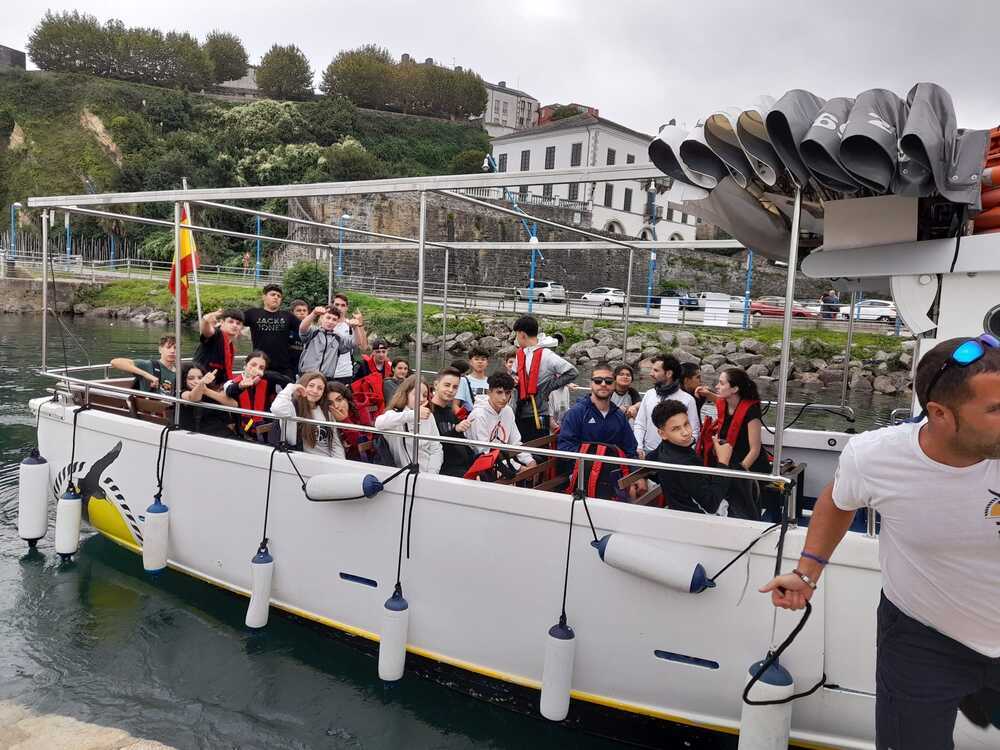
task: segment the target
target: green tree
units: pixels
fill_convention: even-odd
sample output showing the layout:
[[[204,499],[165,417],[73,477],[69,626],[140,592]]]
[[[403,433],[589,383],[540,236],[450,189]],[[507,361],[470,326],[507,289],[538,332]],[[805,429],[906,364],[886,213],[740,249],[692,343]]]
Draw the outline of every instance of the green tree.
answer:
[[[64,72],[80,72],[95,75],[108,75],[108,55],[109,45],[107,31],[94,16],[73,11],[54,14],[47,10],[42,19],[29,36],[27,47],[30,58],[40,69]]]
[[[257,71],[256,78],[258,86],[263,93],[272,98],[282,100],[306,100],[313,97],[312,85],[313,73],[303,52],[295,45],[280,46],[275,44],[263,57]]]
[[[340,96],[325,96],[313,101],[300,103],[297,107],[315,141],[322,146],[329,146],[338,141],[345,136],[354,133],[356,129],[356,108],[347,98]]]
[[[580,112],[578,108],[568,105],[558,105],[553,111],[551,118],[552,121],[564,119],[578,115]]]
[[[386,104],[393,96],[393,73],[394,61],[389,51],[374,44],[368,44],[357,49],[340,52],[323,72],[320,88],[324,94],[344,96],[357,106],[384,109]]]
[[[375,179],[385,176],[385,168],[378,158],[366,150],[361,143],[352,137],[348,136],[327,150],[326,160],[330,177],[337,181],[347,181]]]
[[[283,278],[283,289],[288,299],[302,299],[306,301],[312,306],[326,304],[334,290],[328,289],[328,283],[327,272],[314,262],[303,261],[295,264],[285,271]]]
[[[452,72],[456,79],[453,86],[453,99],[449,113],[457,117],[465,119],[481,115],[485,110],[488,98],[485,86],[479,75],[471,71]]]
[[[283,144],[248,154],[238,161],[236,168],[237,181],[242,185],[272,185],[322,181],[326,175],[327,160],[321,147],[314,143],[307,144]]]
[[[242,41],[234,34],[217,30],[212,30],[205,39],[204,48],[213,65],[213,83],[220,83],[241,78],[246,74],[248,63],[248,56]]]
[[[164,39],[164,49],[168,63],[168,67],[160,82],[165,85],[186,90],[198,90],[211,83],[213,71],[212,62],[206,51],[193,36],[187,33],[169,32]]]
[[[486,152],[476,149],[469,149],[460,152],[451,159],[449,166],[449,172],[452,174],[473,174],[481,171]]]

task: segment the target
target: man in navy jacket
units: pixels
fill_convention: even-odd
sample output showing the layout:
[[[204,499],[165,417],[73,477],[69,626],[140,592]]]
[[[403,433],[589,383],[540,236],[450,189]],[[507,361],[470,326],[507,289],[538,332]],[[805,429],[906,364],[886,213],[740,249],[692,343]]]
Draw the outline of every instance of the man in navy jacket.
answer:
[[[583,445],[604,445],[609,456],[623,455],[630,458],[636,457],[637,443],[625,413],[610,400],[614,389],[614,369],[606,363],[599,363],[593,367],[591,375],[591,393],[589,397],[583,397],[566,413],[561,422],[557,448],[565,451],[580,452]],[[603,466],[596,480],[590,476],[590,469],[588,465],[588,494],[611,499],[619,495],[616,484],[622,473],[620,468],[609,462],[602,462]],[[596,452],[594,447],[589,452]]]

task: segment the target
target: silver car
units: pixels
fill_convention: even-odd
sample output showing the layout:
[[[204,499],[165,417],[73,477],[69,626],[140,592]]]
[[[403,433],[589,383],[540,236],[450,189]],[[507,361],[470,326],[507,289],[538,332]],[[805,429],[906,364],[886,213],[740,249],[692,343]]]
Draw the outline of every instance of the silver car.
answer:
[[[533,297],[534,301],[539,303],[550,302],[566,302],[566,290],[561,284],[551,281],[535,281]],[[527,287],[515,289],[516,298],[520,300],[528,300],[532,295],[531,290]]]

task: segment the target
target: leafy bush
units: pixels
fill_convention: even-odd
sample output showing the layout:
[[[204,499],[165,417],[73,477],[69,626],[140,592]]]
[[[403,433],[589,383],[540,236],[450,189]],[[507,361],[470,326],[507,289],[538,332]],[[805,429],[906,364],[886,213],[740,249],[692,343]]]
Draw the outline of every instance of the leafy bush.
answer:
[[[300,145],[294,144],[283,144],[267,149],[261,149],[245,156],[236,163],[236,180],[242,185],[276,185],[303,182],[313,182],[322,181],[326,175],[327,160],[320,146],[314,143]]]
[[[263,57],[257,71],[256,78],[258,86],[263,93],[271,98],[285,100],[305,100],[313,97],[312,81],[313,75],[308,60],[302,51],[295,45],[282,46],[275,44]]]
[[[328,287],[327,271],[314,262],[304,261],[293,265],[283,274],[283,286],[284,296],[288,299],[304,299],[312,306],[326,304],[332,292]]]
[[[270,100],[261,100],[229,109],[222,116],[220,138],[225,147],[231,150],[248,149],[256,150],[284,143],[292,143],[302,140],[307,130],[306,123],[297,107],[293,103]]]
[[[473,174],[481,171],[486,152],[475,149],[466,149],[453,156],[449,164],[449,172],[452,174]]]
[[[348,181],[374,179],[384,176],[384,167],[378,159],[365,149],[361,143],[349,135],[327,150],[327,161],[329,174],[332,179],[338,181]]]

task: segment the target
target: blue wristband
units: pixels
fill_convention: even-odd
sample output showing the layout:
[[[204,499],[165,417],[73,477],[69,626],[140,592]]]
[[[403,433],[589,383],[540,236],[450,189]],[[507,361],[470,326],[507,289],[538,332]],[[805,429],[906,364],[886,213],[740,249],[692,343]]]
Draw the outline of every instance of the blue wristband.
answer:
[[[829,560],[817,555],[804,550],[800,553],[800,557],[812,560],[818,563],[823,566],[826,566],[829,562]]]

